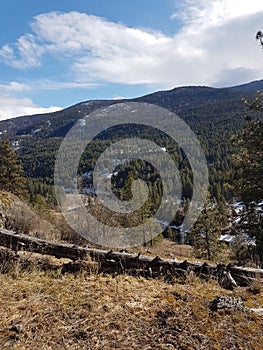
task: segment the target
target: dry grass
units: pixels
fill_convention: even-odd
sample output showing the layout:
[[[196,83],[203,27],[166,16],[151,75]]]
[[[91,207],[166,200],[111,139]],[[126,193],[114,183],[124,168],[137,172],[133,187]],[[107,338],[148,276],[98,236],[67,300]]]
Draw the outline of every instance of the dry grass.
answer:
[[[0,191],[0,216],[1,220],[0,225],[6,228],[14,231],[18,233],[23,233],[49,240],[61,240],[61,233],[59,229],[46,220],[43,219],[38,215],[25,203],[16,196],[10,193],[6,192]]]
[[[157,255],[161,257],[168,258],[176,258],[179,260],[190,259],[194,257],[193,248],[189,245],[181,245],[167,239],[163,239],[157,243],[152,247],[144,248],[142,248],[142,253],[145,254],[156,256]]]
[[[36,270],[30,273],[19,271],[0,275],[0,321],[0,348],[20,350],[87,349],[137,349],[232,349],[263,349],[263,317],[247,312],[212,312],[209,308],[210,301],[220,295],[241,296],[246,306],[253,307],[263,304],[263,292],[253,293],[247,288],[239,288],[233,292],[227,292],[219,287],[215,281],[204,283],[193,277],[185,285],[180,283],[168,284],[163,281],[122,275],[115,276],[81,273],[76,276],[68,274],[62,276],[58,273],[45,273]]]
[[[230,255],[231,251],[226,248],[222,250],[216,261],[209,261],[208,259],[200,258],[197,259],[195,256],[193,247],[189,245],[183,244],[179,244],[175,242],[168,239],[164,239],[159,241],[152,247],[147,247],[145,248],[141,247],[131,251],[135,252],[141,251],[145,255],[157,256],[165,258],[175,259],[181,260],[196,261],[212,263],[218,263],[218,262],[222,263],[227,264],[231,263]]]

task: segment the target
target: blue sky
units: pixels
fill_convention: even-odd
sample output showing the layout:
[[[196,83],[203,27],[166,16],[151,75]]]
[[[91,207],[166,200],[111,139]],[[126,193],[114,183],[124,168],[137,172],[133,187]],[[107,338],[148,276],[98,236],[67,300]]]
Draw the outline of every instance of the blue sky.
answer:
[[[85,100],[94,99],[105,99],[140,96],[158,90],[188,85],[230,86],[262,78],[263,56],[258,44],[254,38],[256,31],[263,28],[263,0],[240,1],[234,0],[137,0],[130,1],[118,0],[49,0],[42,1],[31,0],[3,0],[0,4],[1,19],[0,26],[0,120],[18,116],[57,110]]]

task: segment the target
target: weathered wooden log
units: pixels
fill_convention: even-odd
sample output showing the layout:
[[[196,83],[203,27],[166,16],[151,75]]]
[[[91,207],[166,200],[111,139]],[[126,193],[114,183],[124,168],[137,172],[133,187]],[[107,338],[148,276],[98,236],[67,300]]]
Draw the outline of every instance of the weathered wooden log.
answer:
[[[17,234],[12,231],[0,229],[0,245],[15,251],[25,250],[32,252],[54,256],[58,258],[67,258],[74,261],[79,260],[83,260],[89,257],[99,265],[99,271],[117,272],[118,273],[141,274],[152,277],[165,276],[175,276],[192,271],[199,276],[213,276],[219,280],[224,276],[226,272],[230,273],[238,285],[249,285],[255,278],[263,282],[263,269],[257,269],[232,266],[227,266],[220,264],[216,265],[212,264],[196,262],[181,261],[176,259],[163,259],[159,257],[153,257],[136,254],[132,254],[125,252],[116,252],[99,249],[76,246],[71,244],[52,242],[33,237],[23,234]]]
[[[37,253],[55,256],[55,257],[60,258],[65,257],[74,260],[82,259],[86,257],[87,253],[84,248],[72,245],[52,242],[40,239],[23,234],[17,234],[13,231],[6,230],[4,229],[0,229],[0,245],[15,251],[24,250]]]
[[[237,284],[242,286],[249,285],[253,282],[257,280],[262,282],[263,284],[263,269],[235,266],[231,266],[229,270],[230,271],[232,276],[235,280]]]

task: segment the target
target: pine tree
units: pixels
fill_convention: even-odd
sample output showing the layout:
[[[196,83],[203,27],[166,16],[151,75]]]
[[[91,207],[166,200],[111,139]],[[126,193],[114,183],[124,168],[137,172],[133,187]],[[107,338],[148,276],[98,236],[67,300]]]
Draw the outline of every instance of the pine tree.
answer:
[[[263,199],[263,189],[262,185],[263,181],[263,121],[250,121],[243,130],[242,133],[234,138],[234,142],[239,150],[238,154],[234,156],[234,162],[235,168],[233,176],[233,181],[235,194],[239,195],[242,201],[247,204],[253,201],[259,201]]]
[[[216,258],[220,252],[222,246],[220,241],[221,227],[221,216],[218,210],[217,206],[212,200],[207,203],[204,209],[198,219],[195,223],[191,229],[190,234],[190,239],[193,245],[196,256],[204,257],[210,260],[212,260]]]
[[[16,195],[22,198],[28,198],[28,193],[26,187],[26,180],[23,176],[23,172],[24,173],[22,164],[18,158],[17,154],[13,150],[9,141],[6,139],[0,142],[0,190],[11,192]]]
[[[241,137],[237,138],[240,152],[236,159],[236,171],[234,181],[235,189],[245,204],[245,211],[241,219],[240,226],[252,237],[256,239],[256,252],[262,264],[263,262],[263,220],[262,213],[256,210],[257,204],[263,200],[263,125],[262,117],[263,107],[263,92],[258,90],[256,98],[252,102],[244,99],[244,103],[248,109],[261,120],[251,121],[251,116],[247,116],[248,124],[244,129],[241,135]],[[258,40],[263,49],[263,35],[262,31],[258,31],[256,35],[256,40]]]
[[[227,224],[228,214],[226,204],[226,202],[223,196],[221,195],[218,202],[218,210],[221,216],[221,220],[223,225],[226,225]]]
[[[245,209],[239,225],[235,228],[238,233],[248,233],[252,238],[256,240],[256,253],[262,263],[263,261],[263,221],[261,213],[256,210],[258,203],[263,200],[263,122],[262,120],[251,121],[253,119],[249,115],[247,124],[241,133],[237,135],[233,139],[238,151],[234,158],[233,186],[234,194],[238,195],[245,205]],[[250,112],[254,115],[262,117],[263,107],[263,92],[258,92],[256,98],[251,102],[244,100],[244,102]]]
[[[263,35],[262,31],[258,31],[256,35],[256,41],[257,39],[262,47],[263,47]]]

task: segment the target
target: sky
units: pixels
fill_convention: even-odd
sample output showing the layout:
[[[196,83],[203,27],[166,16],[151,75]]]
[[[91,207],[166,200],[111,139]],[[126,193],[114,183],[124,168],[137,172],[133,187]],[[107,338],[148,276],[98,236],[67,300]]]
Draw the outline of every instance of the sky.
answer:
[[[165,90],[180,86],[197,85],[217,87],[232,86],[263,78],[263,53],[255,39],[256,32],[263,29],[263,0],[130,0],[1,0],[0,8],[0,120],[25,115],[55,111],[83,101],[95,99],[112,99],[137,97],[160,90]]]

